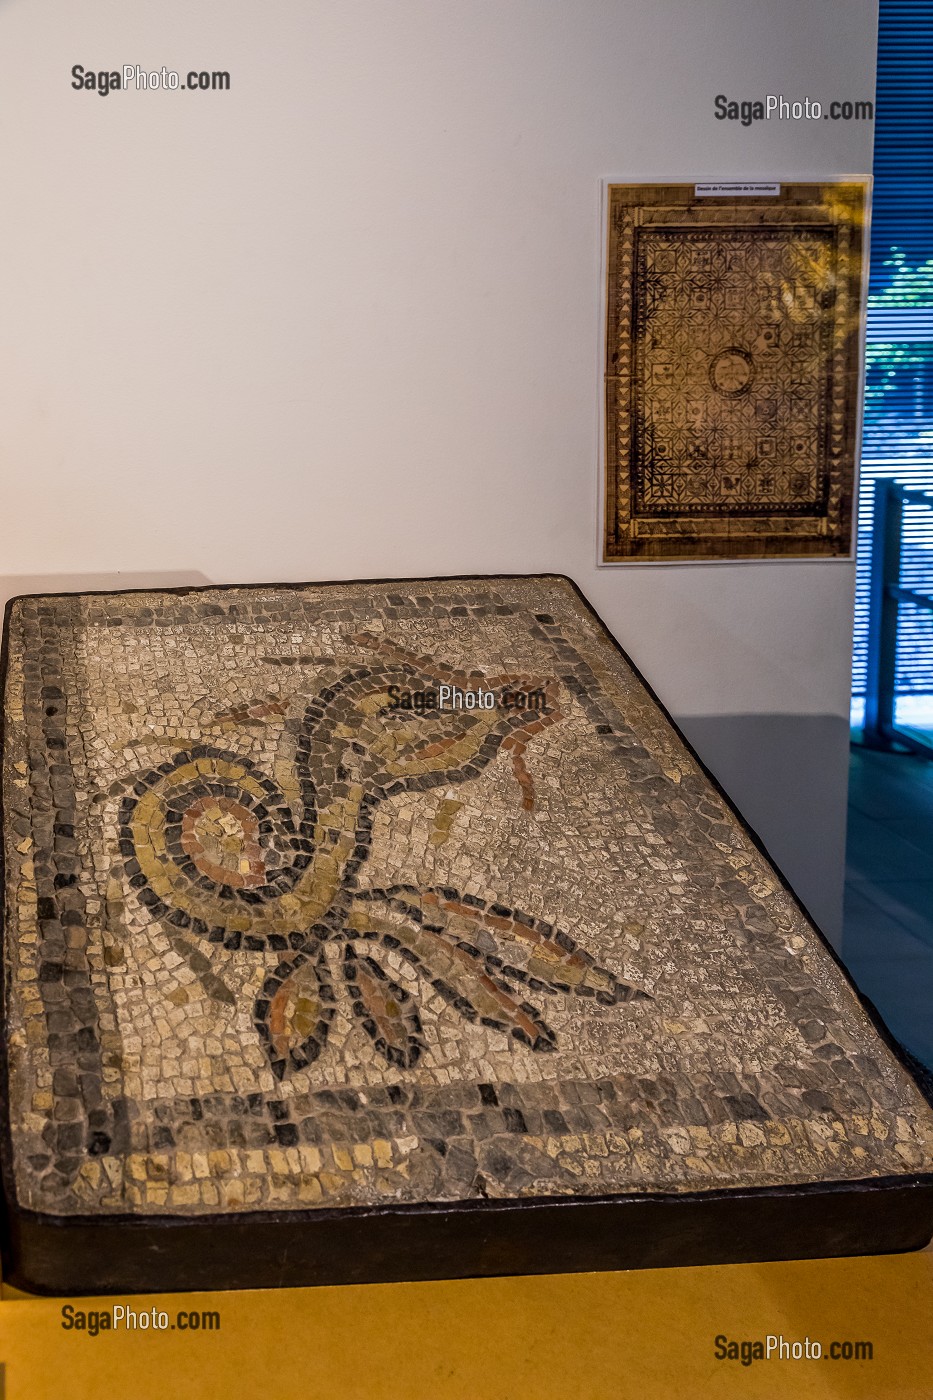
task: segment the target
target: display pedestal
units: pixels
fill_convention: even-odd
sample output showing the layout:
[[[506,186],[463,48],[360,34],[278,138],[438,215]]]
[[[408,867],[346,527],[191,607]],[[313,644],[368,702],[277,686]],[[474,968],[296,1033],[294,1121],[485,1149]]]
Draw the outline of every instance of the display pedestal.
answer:
[[[451,1400],[492,1400],[521,1395],[587,1400],[628,1395],[660,1400],[679,1395],[728,1400],[865,1400],[933,1394],[933,1252],[905,1256],[808,1262],[329,1289],[235,1292],[85,1300],[85,1312],[121,1304],[167,1313],[167,1331],[62,1329],[62,1300],[0,1301],[0,1357],[6,1365],[6,1393],[21,1400],[78,1400],[106,1394],[133,1396],[133,1400],[228,1400],[229,1396],[274,1393],[278,1400],[396,1400],[402,1395]],[[769,1334],[790,1344],[812,1342],[850,1352],[847,1359],[743,1361],[716,1355],[731,1343],[764,1344]],[[179,1311],[219,1317],[219,1327],[179,1330]]]

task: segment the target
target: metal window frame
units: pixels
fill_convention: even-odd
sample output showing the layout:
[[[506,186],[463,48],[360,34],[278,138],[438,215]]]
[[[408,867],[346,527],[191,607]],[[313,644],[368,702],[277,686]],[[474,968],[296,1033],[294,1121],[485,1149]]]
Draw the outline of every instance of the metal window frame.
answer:
[[[911,503],[933,509],[933,494],[907,488],[891,478],[879,478],[874,483],[872,547],[869,593],[868,646],[863,742],[867,747],[890,750],[899,746],[933,758],[933,742],[896,722],[896,660],[900,604],[906,602],[933,613],[933,595],[900,586],[904,506]]]

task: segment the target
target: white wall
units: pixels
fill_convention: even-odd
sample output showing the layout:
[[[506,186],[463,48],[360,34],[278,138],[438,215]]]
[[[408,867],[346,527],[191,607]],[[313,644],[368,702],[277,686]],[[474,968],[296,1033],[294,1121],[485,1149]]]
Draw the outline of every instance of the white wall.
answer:
[[[599,178],[825,176],[870,168],[871,125],[825,121],[740,124],[714,120],[713,96],[872,97],[877,0],[870,0],[521,0],[0,0],[0,454],[3,500],[0,565],[5,591],[145,582],[268,580],[552,569],[573,575],[675,714],[716,722],[704,741],[740,805],[758,804],[768,716],[829,717],[838,740],[787,753],[823,795],[819,832],[781,763],[774,765],[764,835],[784,864],[820,844],[817,866],[787,871],[832,934],[838,927],[846,756],[839,729],[847,712],[853,566],[843,562],[596,569]],[[229,93],[88,93],[71,90],[70,68],[227,68]],[[746,735],[724,716],[761,717]]]

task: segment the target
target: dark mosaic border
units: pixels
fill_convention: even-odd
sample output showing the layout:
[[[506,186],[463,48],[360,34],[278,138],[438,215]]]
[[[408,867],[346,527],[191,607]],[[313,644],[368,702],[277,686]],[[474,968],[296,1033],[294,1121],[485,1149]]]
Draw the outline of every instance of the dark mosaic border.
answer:
[[[634,1193],[600,1197],[532,1197],[364,1207],[202,1214],[191,1216],[146,1214],[62,1215],[23,1209],[17,1203],[9,1106],[9,1068],[5,1035],[0,1040],[0,1073],[3,1082],[0,1163],[6,1205],[0,1230],[0,1245],[5,1273],[28,1287],[60,1292],[272,1285],[284,1281],[284,1256],[298,1231],[311,1237],[360,1238],[352,1252],[363,1251],[363,1263],[346,1266],[310,1250],[295,1282],[315,1283],[459,1276],[470,1273],[537,1272],[565,1268],[638,1267],[642,1264],[724,1262],[749,1258],[804,1257],[826,1253],[857,1253],[922,1247],[933,1233],[933,1172],[827,1183],[817,1181],[777,1187],[691,1192]],[[539,580],[566,584],[658,708],[718,796],[771,867],[784,890],[807,917],[811,927],[895,1060],[933,1104],[930,1083],[917,1078],[915,1063],[887,1029],[873,1004],[859,993],[840,960],[758,838],[678,728],[676,723],[575,583],[564,574],[472,575],[415,579],[332,580],[332,586],[399,586]],[[76,1066],[92,1080],[100,1073],[100,1050],[70,1024],[69,1016],[86,1024],[85,1003],[92,994],[86,975],[86,959],[63,969],[62,995],[45,1004],[50,1017],[57,1017],[54,1046],[64,1066]],[[586,1081],[576,1131],[589,1131],[595,1120],[603,1130],[614,1120],[620,1125],[659,1124],[657,1099],[649,1096],[666,1086],[647,1082],[627,1104],[617,1103],[615,1081]],[[104,590],[77,594],[23,595],[7,602],[0,658],[0,686],[5,697],[8,668],[11,613],[15,604],[34,601],[39,605],[76,597],[128,596],[156,592],[182,597],[228,589],[300,591],[328,583],[202,585],[195,588]],[[607,1230],[616,1238],[621,1224],[616,1212],[627,1207],[629,1223],[637,1203],[647,1219],[671,1205],[671,1227],[676,1235],[691,1216],[683,1257],[668,1258],[669,1244],[651,1245],[644,1238],[639,1250],[598,1244]],[[386,1092],[387,1102],[381,1110],[373,1103],[372,1116],[394,1123],[408,1110],[422,1120],[411,1130],[424,1138],[431,1129],[442,1139],[452,1127],[458,1110],[434,1100],[450,1096],[450,1089]],[[70,874],[67,869],[43,871],[41,884],[37,867],[37,894],[49,919],[53,953],[62,927],[80,922],[79,893],[55,877]],[[109,1113],[102,1098],[97,1102],[86,1103],[89,1143],[101,1133],[99,1152],[127,1153],[130,1146],[130,1124],[125,1102],[116,1098]],[[474,1086],[460,1086],[465,1096],[471,1088],[481,1103],[466,1105],[494,1115],[500,1131],[533,1131],[525,1116],[548,1111],[525,1103],[520,1086],[501,1084],[496,1104]],[[259,1256],[244,1282],[234,1282],[228,1266],[206,1285],[200,1256],[215,1254],[212,1243],[225,1235],[251,1241]],[[600,683],[590,671],[591,691],[584,690],[576,676],[562,675],[608,742],[625,741],[609,702],[599,703]],[[576,1236],[587,1218],[599,1221],[580,1258],[576,1249],[525,1240],[525,1225],[535,1210],[543,1223],[543,1210],[557,1235]],[[734,1122],[761,1116],[753,1080],[742,1084],[735,1075],[724,1075],[717,1092],[728,1104]],[[477,1260],[468,1244],[486,1214],[505,1250],[517,1249],[511,1262]],[[57,648],[43,644],[36,674],[25,681],[39,687],[38,701],[65,701],[53,661]],[[536,636],[551,643],[558,661],[573,662],[578,675],[590,669],[546,614],[538,614]],[[423,1252],[422,1244],[410,1234],[417,1220],[424,1220],[427,1238],[443,1239],[450,1231],[462,1258],[438,1257],[430,1267],[416,1262]],[[82,1158],[72,1123],[52,1124],[64,1179]],[[160,1283],[146,1260],[165,1231],[172,1231],[174,1271]],[[758,1215],[779,1215],[788,1202],[795,1208],[771,1243],[748,1244],[759,1238]],[[49,754],[62,754],[65,708],[46,718],[44,729]],[[735,1203],[737,1220],[750,1220],[745,1241],[731,1229],[727,1246],[722,1243],[721,1209]],[[352,1090],[320,1090],[309,1097],[338,1111],[351,1108]],[[276,1124],[276,1142],[284,1147],[299,1139],[299,1129],[284,1116]],[[103,1265],[90,1268],[81,1241],[87,1236],[98,1252],[104,1238],[109,1246]],[[192,1111],[218,1110],[218,1121],[227,1110],[222,1101],[241,1096],[213,1095]],[[869,1197],[879,1203],[877,1239],[862,1216]],[[69,831],[49,831],[67,865]],[[66,784],[63,762],[50,768],[50,787]],[[833,1202],[825,1219],[835,1219],[832,1240],[821,1227],[827,1200]],[[0,845],[0,896],[5,899],[4,850]],[[387,1247],[396,1248],[395,1237],[403,1256],[389,1261],[382,1255]],[[4,741],[5,713],[0,716],[0,747]],[[793,1228],[797,1208],[803,1233]],[[39,622],[51,621],[51,605]],[[9,970],[4,966],[4,988],[8,987]],[[242,1111],[248,1120],[250,1104],[244,1103]],[[181,1229],[189,1244],[178,1243]],[[398,1221],[375,1228],[373,1222]],[[843,1198],[852,1205],[851,1221]],[[216,613],[216,604],[200,615]]]

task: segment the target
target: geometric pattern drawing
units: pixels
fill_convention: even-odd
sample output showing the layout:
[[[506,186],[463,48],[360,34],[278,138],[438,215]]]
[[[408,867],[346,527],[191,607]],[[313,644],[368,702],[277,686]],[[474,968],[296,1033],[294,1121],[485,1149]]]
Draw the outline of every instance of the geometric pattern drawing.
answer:
[[[606,492],[603,561],[845,555],[850,551],[857,410],[863,184],[784,185],[776,196],[695,197],[693,186],[610,186],[606,387]]]

